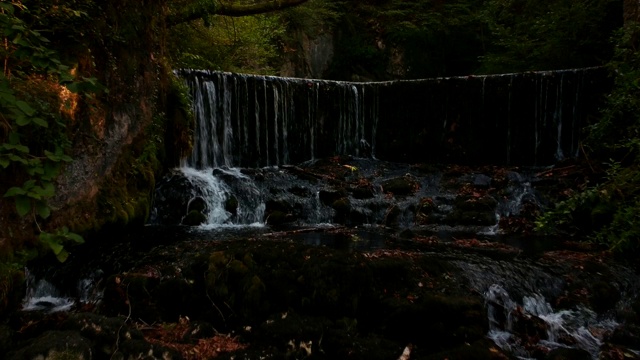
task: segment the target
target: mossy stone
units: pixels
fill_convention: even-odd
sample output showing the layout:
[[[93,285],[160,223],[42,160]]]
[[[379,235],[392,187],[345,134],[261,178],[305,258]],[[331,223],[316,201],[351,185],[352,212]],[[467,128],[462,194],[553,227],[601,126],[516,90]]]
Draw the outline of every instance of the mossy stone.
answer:
[[[184,225],[193,226],[197,226],[206,223],[207,219],[206,215],[205,215],[200,212],[196,210],[191,210],[185,217],[182,221],[183,226]]]

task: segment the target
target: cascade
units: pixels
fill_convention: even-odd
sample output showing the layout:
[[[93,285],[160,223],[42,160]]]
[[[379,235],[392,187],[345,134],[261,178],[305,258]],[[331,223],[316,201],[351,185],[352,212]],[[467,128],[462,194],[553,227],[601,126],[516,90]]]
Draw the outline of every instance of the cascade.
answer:
[[[484,292],[490,327],[488,337],[494,341],[500,347],[521,358],[529,358],[533,357],[515,335],[517,323],[527,321],[538,322],[542,339],[539,344],[550,349],[566,347],[573,347],[588,351],[597,360],[604,334],[609,334],[619,325],[614,319],[607,317],[600,318],[590,309],[579,306],[574,309],[555,311],[540,293],[533,293],[523,297],[520,303],[514,301],[506,290],[498,284],[493,284]]]
[[[191,211],[191,200],[202,198],[206,203],[206,224],[213,225],[262,223],[265,204],[256,183],[238,171],[222,173],[213,169],[256,168],[294,164],[340,155],[400,162],[525,165],[547,165],[578,153],[579,128],[597,108],[598,100],[609,86],[606,72],[598,67],[572,70],[364,83],[288,78],[193,70],[176,71],[187,84],[192,96],[197,124],[192,153],[179,170],[191,184],[185,211]],[[167,222],[154,215],[151,223],[181,223],[175,219]],[[323,213],[321,221],[332,218],[326,211],[314,210],[308,213]],[[361,206],[366,218],[375,222],[375,215]],[[519,195],[524,198],[531,196],[527,188]],[[228,188],[238,184],[245,186],[237,191]],[[238,203],[234,209],[229,209],[229,202]],[[158,193],[161,202],[168,195]],[[494,234],[496,229],[488,229],[487,234]],[[514,209],[501,209],[508,214]],[[359,201],[352,201],[352,205],[359,206]],[[310,204],[299,204],[305,209]]]
[[[194,103],[197,131],[193,152],[187,162],[190,167],[200,168],[225,166],[258,167],[297,163],[318,158],[340,155],[377,158],[392,161],[409,162],[526,165],[548,165],[578,153],[580,127],[597,111],[599,103],[610,86],[606,71],[600,68],[570,70],[364,83],[287,78],[191,70],[181,70],[176,73],[188,83]]]
[[[25,269],[26,279],[26,293],[24,297],[22,309],[25,311],[41,311],[50,313],[68,311],[78,305],[95,305],[102,299],[103,293],[100,283],[103,274],[99,271],[94,272],[88,276],[78,279],[74,289],[71,289],[72,294],[65,293],[59,289],[56,285],[46,279],[42,278],[37,279],[28,269]]]

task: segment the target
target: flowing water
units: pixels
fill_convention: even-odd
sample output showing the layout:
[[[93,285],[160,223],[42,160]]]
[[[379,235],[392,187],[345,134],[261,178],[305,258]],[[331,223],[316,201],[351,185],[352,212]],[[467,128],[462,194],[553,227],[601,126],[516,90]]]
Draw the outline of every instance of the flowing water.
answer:
[[[448,188],[442,171],[425,173],[403,163],[379,161],[376,157],[390,160],[422,158],[426,162],[446,162],[465,152],[466,162],[532,165],[548,164],[577,153],[579,126],[591,111],[594,85],[603,83],[597,69],[552,72],[378,83],[353,83],[257,76],[199,71],[179,71],[191,90],[197,123],[193,151],[183,165],[167,174],[157,185],[149,229],[180,225],[191,210],[201,212],[206,220],[201,226],[180,229],[181,237],[187,239],[221,239],[237,229],[260,236],[270,231],[267,224],[274,208],[284,208],[296,227],[313,227],[320,230],[293,236],[302,243],[319,246],[346,247],[362,251],[385,247],[386,235],[380,229],[388,225],[389,209],[396,206],[399,214],[395,226],[449,239],[464,236],[496,240],[501,234],[500,219],[519,216],[525,203],[543,209],[546,205],[536,186],[538,167],[508,172],[506,188],[489,211],[488,220],[482,223],[452,224],[447,220],[456,209],[456,191]],[[532,357],[513,328],[522,317],[532,317],[543,322],[546,333],[539,343],[547,348],[574,347],[584,349],[597,358],[603,334],[609,333],[618,325],[612,316],[600,316],[588,308],[554,310],[546,299],[558,297],[565,282],[560,276],[529,262],[491,262],[457,261],[456,265],[466,274],[471,288],[485,299],[490,328],[487,336],[499,346],[522,359]],[[349,195],[351,223],[345,225],[361,228],[355,235],[357,242],[321,230],[335,228],[336,210],[321,198],[336,189],[329,183],[299,176],[300,169],[313,170],[317,160],[336,155],[351,155],[350,164],[358,169],[357,176],[370,180],[373,189],[370,196],[363,198]],[[66,311],[75,306],[100,301],[99,274],[77,280],[76,290],[63,293],[46,280],[30,278],[23,310]],[[393,201],[381,190],[383,181],[404,177],[418,184],[418,192]],[[416,208],[425,198],[433,203],[432,222],[423,226],[416,223]],[[481,173],[463,175],[459,179],[474,177],[471,183],[491,185],[491,178]],[[398,144],[393,141],[405,138],[414,144]],[[462,108],[460,100],[471,105]],[[287,165],[300,164],[298,169]]]

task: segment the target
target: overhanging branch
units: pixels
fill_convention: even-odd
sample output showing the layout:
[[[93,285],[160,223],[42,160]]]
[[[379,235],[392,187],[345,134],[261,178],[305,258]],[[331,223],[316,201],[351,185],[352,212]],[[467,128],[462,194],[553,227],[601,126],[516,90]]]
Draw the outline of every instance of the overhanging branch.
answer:
[[[171,26],[182,23],[195,20],[207,15],[221,15],[238,17],[270,12],[279,10],[299,5],[309,0],[263,0],[217,1],[213,0],[203,1],[196,1],[192,4],[175,13],[168,15],[166,21],[167,25]]]

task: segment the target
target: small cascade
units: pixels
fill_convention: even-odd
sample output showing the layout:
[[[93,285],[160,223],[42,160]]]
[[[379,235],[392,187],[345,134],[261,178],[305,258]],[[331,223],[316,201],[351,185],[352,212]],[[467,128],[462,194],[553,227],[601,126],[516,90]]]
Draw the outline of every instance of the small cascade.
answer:
[[[102,298],[102,289],[99,285],[103,274],[99,271],[85,278],[78,280],[74,295],[65,294],[61,291],[52,283],[44,279],[38,279],[26,269],[26,284],[27,288],[22,309],[24,311],[41,311],[50,313],[64,311],[68,311],[78,305],[97,304]]]
[[[253,179],[234,168],[207,168],[200,170],[189,167],[180,167],[167,176],[157,185],[153,213],[150,220],[151,224],[167,224],[172,225],[185,224],[187,216],[194,212],[200,213],[203,217],[203,224],[212,227],[232,224],[241,225],[262,224],[264,220],[264,211],[265,207],[262,193]]]
[[[499,346],[505,350],[521,358],[531,358],[532,347],[540,346],[547,349],[564,348],[576,348],[588,351],[594,359],[598,358],[599,351],[603,343],[602,339],[604,334],[610,334],[619,324],[612,319],[608,318],[599,318],[593,311],[581,306],[571,310],[563,310],[555,311],[542,295],[535,293],[523,297],[520,303],[514,301],[506,290],[498,284],[492,284],[484,293],[489,321],[490,329],[488,336]],[[529,339],[522,337],[541,337],[539,343],[531,343]]]
[[[206,206],[201,210],[207,219],[207,224],[224,224],[231,217],[231,213],[225,209],[225,203],[230,195],[230,190],[225,183],[212,174],[212,169],[197,170],[189,167],[185,167],[180,169],[186,178],[193,186],[190,200],[187,205],[187,213],[197,199],[201,199],[205,201]]]

